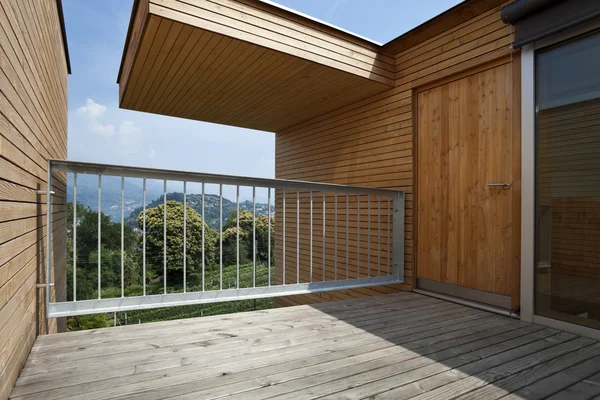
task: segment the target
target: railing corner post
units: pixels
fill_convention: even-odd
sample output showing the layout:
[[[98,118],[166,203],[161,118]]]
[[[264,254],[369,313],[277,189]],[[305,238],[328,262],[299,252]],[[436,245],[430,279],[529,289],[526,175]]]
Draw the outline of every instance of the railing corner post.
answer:
[[[405,228],[404,224],[405,222],[405,192],[399,192],[394,196],[393,209],[393,239],[392,243],[393,259],[393,274],[400,282],[404,282],[404,250]]]
[[[52,262],[52,165],[52,160],[48,158],[47,170],[46,215],[46,258],[46,282],[45,305],[46,319],[50,318],[50,309],[51,295],[50,291],[52,284],[51,280]]]

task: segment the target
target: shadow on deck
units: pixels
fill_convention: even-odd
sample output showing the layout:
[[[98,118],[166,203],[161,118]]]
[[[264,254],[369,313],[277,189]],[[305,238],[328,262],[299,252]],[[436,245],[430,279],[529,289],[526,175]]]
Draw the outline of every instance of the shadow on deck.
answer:
[[[44,400],[74,398],[97,399],[159,399],[168,398],[211,399],[215,398],[252,399],[272,398],[301,399],[325,398],[342,399],[380,398],[385,399],[515,398],[534,399],[550,397],[570,399],[589,398],[600,394],[600,344],[585,338],[413,293],[401,293],[352,300],[201,318],[60,334],[39,337],[20,376],[11,398]]]

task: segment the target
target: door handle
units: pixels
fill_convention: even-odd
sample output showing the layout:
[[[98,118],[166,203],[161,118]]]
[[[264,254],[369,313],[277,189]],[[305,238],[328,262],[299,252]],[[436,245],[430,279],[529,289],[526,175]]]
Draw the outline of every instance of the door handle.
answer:
[[[487,187],[501,187],[505,189],[509,189],[511,187],[511,183],[510,182],[506,182],[504,183],[488,183]]]

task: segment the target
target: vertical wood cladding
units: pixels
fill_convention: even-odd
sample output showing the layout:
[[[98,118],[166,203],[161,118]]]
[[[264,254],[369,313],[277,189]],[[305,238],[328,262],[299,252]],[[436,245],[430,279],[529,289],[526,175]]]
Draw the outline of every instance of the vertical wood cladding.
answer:
[[[61,330],[62,321],[52,320],[46,325],[44,291],[36,289],[36,282],[45,282],[46,226],[46,196],[37,195],[36,190],[46,188],[48,158],[67,158],[67,66],[58,8],[56,0],[3,0],[0,4],[0,399],[8,398],[15,381],[37,335]],[[52,190],[56,192],[53,209],[55,265],[64,266],[66,253],[65,204],[64,178],[57,176]],[[53,295],[60,300],[66,296],[66,284],[59,278],[65,274],[59,274]]]
[[[510,47],[512,27],[504,24],[500,18],[500,7],[496,7],[434,37],[418,44],[396,55],[395,87],[387,91],[276,133],[276,178],[316,181],[400,190],[406,192],[405,244],[405,284],[356,290],[282,298],[276,301],[281,305],[300,304],[387,293],[413,287],[415,283],[415,242],[413,235],[417,221],[413,212],[415,169],[415,89],[465,73],[473,68],[510,62]],[[286,248],[294,249],[295,236],[286,235]],[[277,255],[281,254],[281,234],[276,239]],[[514,181],[515,188],[520,194],[520,182]],[[513,62],[519,62],[517,54]],[[513,109],[518,110],[516,101]],[[292,211],[287,204],[286,211]]]

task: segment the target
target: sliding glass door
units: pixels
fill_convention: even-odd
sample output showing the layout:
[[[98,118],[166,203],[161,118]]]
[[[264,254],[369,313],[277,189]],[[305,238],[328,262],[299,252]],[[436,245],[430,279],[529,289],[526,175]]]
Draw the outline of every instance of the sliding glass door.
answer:
[[[536,136],[536,187],[535,314],[600,329],[600,33],[588,35],[541,50],[536,53],[536,91],[537,107]]]

